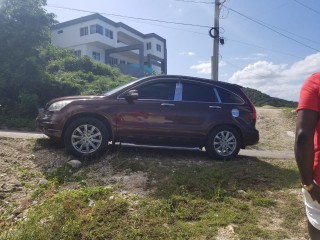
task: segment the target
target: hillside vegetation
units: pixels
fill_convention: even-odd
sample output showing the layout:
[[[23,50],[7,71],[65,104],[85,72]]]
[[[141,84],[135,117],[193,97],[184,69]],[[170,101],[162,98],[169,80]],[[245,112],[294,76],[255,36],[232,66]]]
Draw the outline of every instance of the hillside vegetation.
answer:
[[[254,89],[250,88],[243,88],[243,90],[251,100],[255,106],[259,107],[262,106],[268,105],[276,107],[289,107],[296,108],[298,103],[293,101],[288,101],[283,99],[272,97],[266,94]]]

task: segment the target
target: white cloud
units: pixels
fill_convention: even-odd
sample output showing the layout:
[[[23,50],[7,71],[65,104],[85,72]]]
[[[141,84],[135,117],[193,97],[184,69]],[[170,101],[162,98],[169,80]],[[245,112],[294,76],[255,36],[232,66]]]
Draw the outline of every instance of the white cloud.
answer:
[[[261,53],[256,53],[255,55],[258,57],[264,57],[262,58],[269,56],[267,54]]]
[[[173,12],[177,14],[182,14],[184,12],[183,8],[176,8],[173,4],[169,4],[168,7],[170,10],[175,10]]]
[[[252,64],[247,65],[245,68],[233,74],[231,78],[227,81],[247,87],[253,88],[258,90],[271,96],[291,100],[298,101],[300,88],[305,79],[312,73],[315,72],[320,71],[320,53],[316,53],[308,56],[304,59],[295,63],[290,66],[283,64],[276,65],[271,62],[263,61],[258,61]]]
[[[195,53],[190,51],[188,52],[184,52],[186,51],[178,53],[181,55],[194,56],[195,54]]]
[[[196,65],[193,65],[189,68],[193,70],[193,69],[197,71],[197,73],[207,74],[211,74],[211,62],[200,62]]]
[[[265,58],[269,55],[262,53],[256,53],[254,54],[250,55],[252,56],[242,57],[234,57],[231,59],[236,60],[243,60],[245,61],[252,60],[250,61],[254,60],[258,60],[264,58]]]
[[[190,69],[195,70],[198,72],[196,73],[207,74],[211,74],[211,62],[209,61],[199,61],[198,64],[194,65],[191,66]],[[220,61],[219,63],[219,67],[223,67],[227,65],[226,64],[224,61]]]

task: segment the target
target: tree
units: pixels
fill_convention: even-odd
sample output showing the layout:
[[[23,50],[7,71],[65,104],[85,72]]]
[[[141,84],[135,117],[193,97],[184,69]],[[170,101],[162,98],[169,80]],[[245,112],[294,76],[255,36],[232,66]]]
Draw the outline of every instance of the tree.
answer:
[[[43,71],[39,56],[39,49],[44,46],[50,44],[50,28],[55,22],[53,14],[48,14],[43,8],[46,4],[46,0],[0,0],[0,28],[1,30],[0,39],[0,103],[2,106],[19,104],[21,96],[32,92],[33,87],[41,80]],[[12,107],[7,106],[8,110]]]
[[[54,15],[46,12],[43,7],[46,5],[46,0],[0,0],[0,85],[0,114],[10,115],[10,117],[26,117],[33,118],[37,111],[39,105],[43,107],[46,102],[51,99],[60,96],[80,94],[99,94],[113,87],[133,79],[128,76],[122,75],[119,69],[100,63],[93,61],[88,57],[77,58],[71,51],[53,46],[50,42],[51,34],[50,27],[55,24]]]

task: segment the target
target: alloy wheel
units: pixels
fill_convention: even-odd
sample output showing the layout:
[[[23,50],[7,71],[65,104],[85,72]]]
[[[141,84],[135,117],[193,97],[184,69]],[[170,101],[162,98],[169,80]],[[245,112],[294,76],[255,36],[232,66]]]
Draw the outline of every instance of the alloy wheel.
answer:
[[[233,133],[229,131],[225,130],[223,131],[221,131],[216,134],[213,140],[213,147],[216,152],[221,156],[227,156],[232,155],[232,154],[235,150],[237,146],[237,140]]]
[[[100,130],[96,127],[92,125],[88,124],[83,124],[74,129],[74,130],[71,135],[71,142],[73,147],[79,152],[85,154],[87,154],[95,152],[100,146],[102,142],[102,134]]]

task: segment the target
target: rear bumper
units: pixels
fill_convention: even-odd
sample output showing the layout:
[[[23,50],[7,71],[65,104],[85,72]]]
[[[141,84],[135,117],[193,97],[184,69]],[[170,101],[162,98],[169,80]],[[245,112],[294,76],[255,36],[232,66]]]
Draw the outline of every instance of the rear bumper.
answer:
[[[259,131],[255,129],[254,129],[250,131],[248,131],[244,134],[243,138],[244,142],[243,140],[244,146],[242,147],[245,147],[250,145],[254,145],[258,143],[259,141]]]

